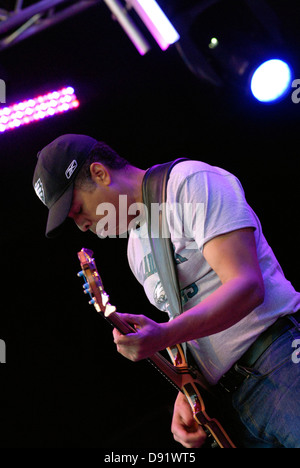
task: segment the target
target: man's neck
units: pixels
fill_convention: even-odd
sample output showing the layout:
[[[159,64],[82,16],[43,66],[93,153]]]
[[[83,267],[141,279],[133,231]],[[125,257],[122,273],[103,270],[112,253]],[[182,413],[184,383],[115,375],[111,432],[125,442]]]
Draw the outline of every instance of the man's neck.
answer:
[[[127,166],[123,174],[123,182],[126,189],[126,192],[130,198],[130,203],[143,203],[142,190],[143,179],[146,171],[133,166]]]

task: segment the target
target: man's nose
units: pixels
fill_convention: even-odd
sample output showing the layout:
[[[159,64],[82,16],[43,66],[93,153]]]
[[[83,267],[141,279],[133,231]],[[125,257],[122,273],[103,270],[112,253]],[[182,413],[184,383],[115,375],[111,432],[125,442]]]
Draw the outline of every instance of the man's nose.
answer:
[[[77,215],[73,216],[74,221],[77,226],[81,231],[86,232],[89,228],[91,225],[91,224],[87,219],[82,216],[79,215],[75,216]]]

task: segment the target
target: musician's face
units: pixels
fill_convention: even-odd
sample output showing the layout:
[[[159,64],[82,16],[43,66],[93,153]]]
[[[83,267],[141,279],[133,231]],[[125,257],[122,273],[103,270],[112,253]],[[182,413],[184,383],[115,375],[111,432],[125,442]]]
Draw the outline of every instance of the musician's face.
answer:
[[[94,185],[88,188],[74,188],[71,208],[68,216],[73,219],[80,230],[85,231],[89,230],[100,237],[119,235],[127,232],[129,223],[135,216],[128,216],[128,205],[134,201],[129,195],[127,198],[128,184],[126,177],[120,173],[115,173],[106,169],[102,164],[95,163],[91,165],[91,172]]]
[[[97,209],[100,204],[104,203],[104,199],[103,194],[96,184],[94,191],[87,191],[80,189],[75,188],[73,192],[73,196],[72,205],[69,213],[69,217],[73,219],[80,230],[85,231],[89,230],[96,234],[96,228],[98,223],[101,219],[103,215],[96,214],[98,213]]]

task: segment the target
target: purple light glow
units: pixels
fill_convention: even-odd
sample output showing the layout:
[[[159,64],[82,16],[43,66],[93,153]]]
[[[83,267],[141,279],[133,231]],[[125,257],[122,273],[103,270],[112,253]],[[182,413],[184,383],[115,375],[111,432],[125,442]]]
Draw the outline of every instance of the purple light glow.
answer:
[[[180,36],[158,4],[155,0],[130,0],[130,3],[142,20],[161,48],[162,50],[166,50],[170,45],[176,43],[180,38]]]
[[[73,88],[69,86],[57,91],[50,92],[44,95],[5,107],[0,109],[0,133],[17,128],[23,125],[29,124],[45,118],[71,110],[79,106],[79,102],[76,96]]]

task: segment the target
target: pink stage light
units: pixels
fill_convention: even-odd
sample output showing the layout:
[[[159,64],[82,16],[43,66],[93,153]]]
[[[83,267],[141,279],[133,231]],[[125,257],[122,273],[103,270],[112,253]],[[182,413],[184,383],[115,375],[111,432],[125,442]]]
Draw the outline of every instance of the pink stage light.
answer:
[[[71,110],[79,106],[79,102],[76,96],[73,88],[69,86],[56,91],[50,92],[44,95],[41,95],[0,109],[0,133],[17,128],[24,125]]]
[[[130,5],[134,8],[162,50],[166,50],[168,47],[176,42],[181,38],[179,34],[169,20],[158,4],[155,0],[127,0]]]

